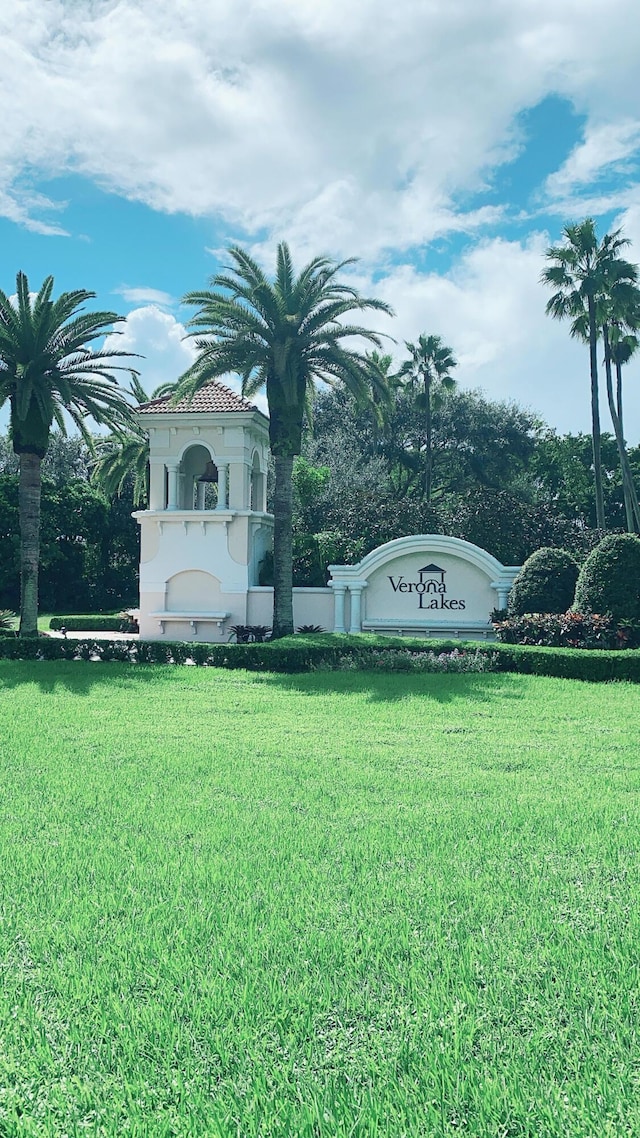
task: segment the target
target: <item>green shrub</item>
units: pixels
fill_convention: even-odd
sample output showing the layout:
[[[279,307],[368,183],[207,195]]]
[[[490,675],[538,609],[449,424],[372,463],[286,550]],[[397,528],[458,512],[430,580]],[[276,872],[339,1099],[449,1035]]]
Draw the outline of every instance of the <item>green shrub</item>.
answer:
[[[134,631],[135,625],[126,614],[112,615],[94,614],[96,615],[70,616],[60,616],[52,617],[50,621],[50,629],[55,632],[64,628],[68,631],[108,632],[112,631],[125,632]]]
[[[603,539],[589,555],[582,566],[576,588],[574,607],[578,612],[608,614],[616,621],[640,621],[640,540],[632,534],[611,535]]]
[[[547,547],[543,547],[530,556],[525,562],[515,579],[509,597],[508,607],[510,616],[520,616],[526,613],[565,613],[573,603],[579,568],[574,558],[566,550]]]

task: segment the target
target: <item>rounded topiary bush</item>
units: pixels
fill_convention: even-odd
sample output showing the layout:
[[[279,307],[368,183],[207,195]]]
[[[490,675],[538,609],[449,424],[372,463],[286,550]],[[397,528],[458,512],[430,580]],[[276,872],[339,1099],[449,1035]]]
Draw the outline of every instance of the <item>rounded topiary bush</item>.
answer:
[[[630,533],[605,537],[594,549],[585,560],[579,575],[575,593],[574,610],[578,612],[608,614],[617,620],[640,621],[640,540]]]
[[[573,603],[579,568],[574,558],[566,550],[547,547],[543,547],[529,557],[515,579],[510,593],[508,607],[510,616],[521,616],[527,613],[564,613]]]

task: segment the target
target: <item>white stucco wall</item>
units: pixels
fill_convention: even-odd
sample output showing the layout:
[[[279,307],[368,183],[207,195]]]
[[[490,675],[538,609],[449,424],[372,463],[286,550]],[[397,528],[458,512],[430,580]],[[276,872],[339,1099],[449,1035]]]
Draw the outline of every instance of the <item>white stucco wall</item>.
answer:
[[[333,593],[330,588],[293,588],[294,625],[311,624],[318,625],[327,631],[333,631],[333,614],[334,610]],[[248,614],[247,623],[271,626],[273,617],[273,588],[259,587],[249,590],[247,610]]]
[[[212,641],[227,641],[231,624],[248,624],[247,601],[249,587],[255,582],[260,557],[269,544],[273,523],[271,516],[243,511],[192,511],[141,511],[135,515],[141,527],[140,602],[140,633],[143,638],[194,639]],[[184,620],[176,619],[183,612]]]

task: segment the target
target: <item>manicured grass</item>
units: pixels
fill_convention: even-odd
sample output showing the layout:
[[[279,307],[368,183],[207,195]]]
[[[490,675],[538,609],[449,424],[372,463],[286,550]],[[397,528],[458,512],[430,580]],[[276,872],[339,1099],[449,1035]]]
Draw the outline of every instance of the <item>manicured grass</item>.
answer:
[[[0,812],[0,1136],[327,1136],[596,1138],[640,1134],[640,958],[637,688],[514,675],[419,676],[325,673],[285,676],[184,668],[1,661],[0,671],[2,798]]]

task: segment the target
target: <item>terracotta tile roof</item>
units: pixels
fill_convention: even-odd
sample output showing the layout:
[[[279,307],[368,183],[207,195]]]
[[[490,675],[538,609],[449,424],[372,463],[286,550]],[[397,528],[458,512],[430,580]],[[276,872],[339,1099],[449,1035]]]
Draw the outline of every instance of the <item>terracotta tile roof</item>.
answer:
[[[219,382],[211,382],[199,390],[190,401],[185,398],[181,399],[175,404],[171,405],[171,395],[164,396],[139,405],[136,409],[136,413],[146,414],[161,413],[181,413],[185,412],[194,413],[243,412],[259,410],[256,406],[245,398]]]

